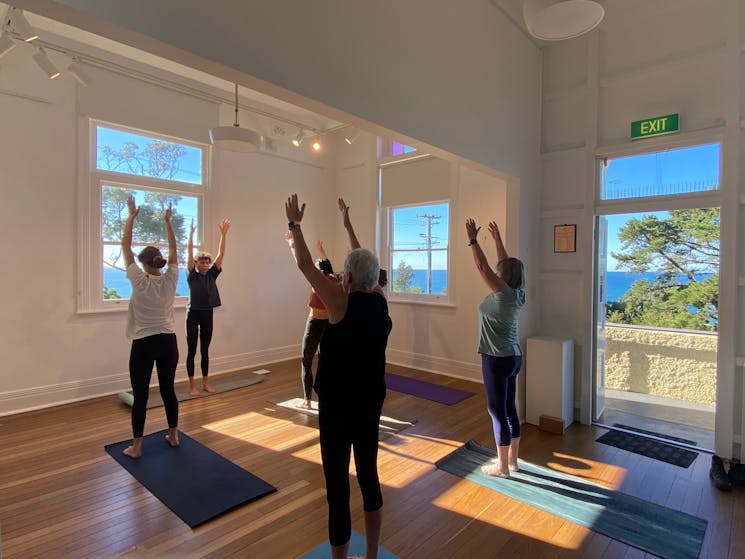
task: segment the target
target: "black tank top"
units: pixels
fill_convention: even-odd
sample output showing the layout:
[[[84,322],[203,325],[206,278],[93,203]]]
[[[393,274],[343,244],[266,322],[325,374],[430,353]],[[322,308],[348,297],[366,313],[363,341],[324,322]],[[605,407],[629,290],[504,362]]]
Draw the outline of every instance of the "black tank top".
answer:
[[[348,399],[363,396],[367,398],[385,398],[385,373],[387,340],[392,327],[386,299],[378,293],[353,292],[348,295],[348,304],[345,316],[339,323],[327,325],[320,344],[319,363],[314,387],[320,398],[339,396]]]

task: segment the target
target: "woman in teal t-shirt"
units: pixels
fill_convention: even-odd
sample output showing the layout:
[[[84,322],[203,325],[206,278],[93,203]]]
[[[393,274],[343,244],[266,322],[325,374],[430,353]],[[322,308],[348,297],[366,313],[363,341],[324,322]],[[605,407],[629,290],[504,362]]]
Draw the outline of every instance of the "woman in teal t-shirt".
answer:
[[[525,304],[524,279],[524,265],[519,259],[507,255],[496,222],[489,222],[489,231],[496,244],[498,258],[496,272],[492,270],[477,240],[479,229],[474,220],[469,218],[465,224],[475,263],[481,276],[491,291],[479,306],[479,319],[480,329],[478,350],[482,358],[482,370],[488,411],[492,419],[494,434],[498,452],[497,461],[481,467],[484,473],[500,477],[509,477],[509,472],[518,470],[518,455],[521,430],[515,401],[516,395],[516,379],[522,364],[522,355],[517,332],[518,317]]]

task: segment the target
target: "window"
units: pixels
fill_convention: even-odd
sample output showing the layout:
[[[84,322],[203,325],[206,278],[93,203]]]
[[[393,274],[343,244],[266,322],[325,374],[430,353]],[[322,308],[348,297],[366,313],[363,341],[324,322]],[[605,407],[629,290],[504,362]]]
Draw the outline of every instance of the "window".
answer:
[[[600,200],[617,200],[631,198],[654,197],[714,191],[719,190],[720,145],[715,143],[617,158],[607,160],[601,165]]]
[[[93,122],[91,128],[91,164],[90,181],[91,193],[90,229],[87,242],[90,255],[87,268],[81,270],[80,309],[86,312],[120,307],[131,295],[131,287],[127,278],[121,246],[121,235],[128,215],[127,198],[132,194],[140,210],[134,226],[132,247],[135,255],[147,245],[158,246],[167,258],[168,246],[163,216],[170,203],[173,209],[171,221],[177,240],[179,267],[184,269],[186,261],[186,248],[191,222],[197,226],[195,233],[195,249],[199,247],[201,237],[200,228],[206,179],[206,150],[200,146],[134,130]],[[185,274],[180,273],[176,297],[188,297],[188,290]]]
[[[448,285],[449,213],[448,201],[424,205],[393,207],[389,209],[389,240],[390,290],[391,294],[404,294],[408,296],[430,298],[447,297]]]
[[[398,156],[411,153],[416,151],[416,148],[400,143],[401,142],[392,141],[390,146],[391,156]]]

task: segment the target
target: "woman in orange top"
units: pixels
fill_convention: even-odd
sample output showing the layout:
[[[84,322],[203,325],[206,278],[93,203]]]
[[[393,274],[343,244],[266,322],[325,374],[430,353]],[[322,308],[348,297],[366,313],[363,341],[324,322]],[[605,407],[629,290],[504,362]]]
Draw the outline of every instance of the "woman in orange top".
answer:
[[[312,367],[314,357],[319,347],[322,335],[328,324],[328,313],[325,306],[315,291],[311,288],[309,300],[309,313],[303,338],[302,347],[302,361],[301,376],[304,393],[304,401],[298,406],[305,409],[311,409],[311,395],[314,381]],[[337,282],[331,262],[328,258],[321,241],[319,239],[317,246],[321,258],[316,261],[316,266],[330,281]]]

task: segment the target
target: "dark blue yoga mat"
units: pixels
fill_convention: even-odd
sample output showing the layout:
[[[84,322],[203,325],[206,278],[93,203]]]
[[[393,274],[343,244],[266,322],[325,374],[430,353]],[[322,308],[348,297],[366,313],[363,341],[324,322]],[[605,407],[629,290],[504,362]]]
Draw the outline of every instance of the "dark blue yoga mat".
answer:
[[[474,395],[474,393],[407,377],[391,373],[385,373],[385,382],[388,389],[412,395],[447,405],[454,405],[465,399]]]
[[[523,461],[519,462],[520,471],[513,473],[509,479],[486,475],[481,472],[480,467],[496,457],[496,451],[482,446],[472,440],[436,463],[438,468],[459,476],[612,538],[665,559],[698,559],[707,526],[706,520],[588,482],[583,479]]]
[[[134,460],[121,452],[131,444],[131,440],[105,445],[105,450],[136,479],[173,512],[192,528],[200,525],[231,509],[276,491],[276,488],[184,434],[179,432],[180,446],[172,449],[165,439],[166,430],[143,437],[143,457]]]

